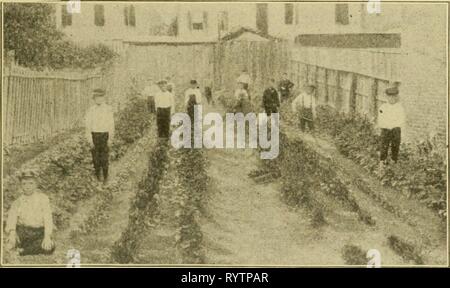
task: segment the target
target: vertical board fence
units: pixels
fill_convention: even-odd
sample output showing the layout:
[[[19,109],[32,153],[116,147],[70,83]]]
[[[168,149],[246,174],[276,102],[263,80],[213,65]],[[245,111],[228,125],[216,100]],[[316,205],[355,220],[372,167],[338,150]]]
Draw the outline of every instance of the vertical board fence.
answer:
[[[34,71],[13,65],[4,68],[3,81],[3,114],[3,145],[27,144],[46,139],[66,130],[78,127],[91,100],[91,90],[102,82],[102,75],[92,72],[88,73],[78,72],[46,72]]]
[[[302,61],[291,60],[291,78],[298,89],[302,89],[306,84],[314,84],[317,88],[318,103],[328,105],[342,112],[351,113],[357,113],[366,116],[368,119],[375,120],[377,108],[386,101],[383,92],[389,86],[389,81],[356,73],[331,69],[301,62]]]
[[[283,72],[289,73],[290,58],[289,45],[283,41],[225,41],[217,43],[214,49],[214,85],[216,89],[225,91],[232,97],[232,92],[236,87],[236,80],[244,68],[247,70],[252,80],[253,94],[258,101],[270,78],[278,80]]]

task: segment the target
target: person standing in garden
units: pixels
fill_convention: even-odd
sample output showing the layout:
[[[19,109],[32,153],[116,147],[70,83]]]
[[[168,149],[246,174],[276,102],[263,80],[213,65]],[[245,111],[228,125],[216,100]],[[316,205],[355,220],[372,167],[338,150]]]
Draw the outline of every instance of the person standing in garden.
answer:
[[[200,105],[202,102],[202,95],[198,85],[198,83],[195,79],[190,81],[190,86],[185,92],[185,104],[187,112],[191,119],[191,120],[193,124],[194,114],[194,106],[196,105]]]
[[[167,83],[167,91],[168,91],[175,95],[175,85],[172,81],[172,77],[171,76],[167,76],[165,79]]]
[[[314,131],[314,120],[316,113],[316,105],[317,107],[316,98],[316,86],[311,84],[306,86],[306,90],[298,95],[291,104],[293,112],[299,117],[299,121],[301,129],[304,133],[307,125],[310,131]]]
[[[89,108],[85,118],[86,136],[87,141],[90,143],[95,173],[98,180],[101,181],[101,174],[103,174],[103,181],[105,185],[108,181],[109,157],[109,144],[113,141],[115,129],[113,110],[111,106],[106,103],[105,96],[106,93],[104,89],[97,88],[93,92],[93,97],[95,104]]]
[[[19,256],[30,255],[44,254],[48,255],[53,253],[55,249],[55,245],[52,240],[53,226],[52,210],[48,196],[39,190],[36,180],[36,173],[30,169],[21,173],[19,177],[21,188],[21,195],[13,202],[9,211],[5,229],[7,237],[6,249],[10,250],[18,248]]]
[[[235,91],[234,96],[236,103],[234,106],[235,113],[241,112],[244,113],[247,111],[247,104],[249,97],[248,92],[245,88],[245,84],[241,82],[238,82],[238,86],[236,90]]]
[[[270,117],[272,113],[278,113],[278,110],[280,106],[279,96],[277,91],[275,87],[275,80],[270,78],[268,87],[265,90],[263,94],[263,105],[265,112],[268,117]]]
[[[158,86],[160,87],[160,91],[156,95],[155,99],[156,113],[156,120],[158,135],[159,138],[165,138],[163,139],[169,138],[170,130],[170,122],[171,114],[174,112],[175,106],[173,93],[167,90],[167,80],[162,80],[158,82]]]
[[[242,72],[238,78],[237,79],[237,84],[242,83],[242,88],[246,90],[249,99],[250,101],[250,94],[249,87],[251,84],[251,78],[249,74],[248,73],[247,69],[244,68],[242,71]]]
[[[142,94],[146,97],[147,97],[147,103],[149,112],[154,113],[155,113],[155,99],[154,101],[155,96],[160,90],[160,89],[154,82],[152,77],[148,77],[146,85]]]
[[[282,102],[286,100],[290,97],[291,93],[291,89],[294,87],[294,83],[289,80],[288,77],[287,73],[283,73],[281,80],[279,83],[278,87],[280,92],[281,99],[279,100]]]
[[[399,89],[396,87],[391,87],[385,90],[385,92],[388,101],[380,106],[378,112],[377,125],[380,130],[380,138],[381,142],[380,153],[380,168],[389,163],[388,162],[388,150],[391,149],[391,159],[396,163],[398,159],[399,152],[401,141],[401,132],[406,120],[405,114],[403,106],[399,101]]]

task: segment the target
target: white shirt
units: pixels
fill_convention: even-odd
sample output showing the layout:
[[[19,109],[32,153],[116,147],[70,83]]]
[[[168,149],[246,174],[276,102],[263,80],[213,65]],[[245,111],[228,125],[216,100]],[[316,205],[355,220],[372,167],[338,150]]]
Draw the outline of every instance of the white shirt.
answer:
[[[251,79],[249,75],[250,74],[245,73],[243,74],[242,74],[237,78],[237,82],[240,83],[251,84]]]
[[[168,91],[159,91],[155,96],[155,104],[156,108],[172,108],[173,110],[174,104],[174,98],[173,93],[172,93]]]
[[[315,109],[314,109],[317,105],[316,100],[314,96],[306,93],[307,92],[303,92],[295,98],[291,105],[292,105],[292,109],[294,112],[298,112],[301,108],[313,108],[313,112]]]
[[[114,128],[115,130],[114,122],[113,111],[111,106],[105,103],[98,105],[96,104],[90,107],[87,112],[85,122],[86,131],[86,135],[87,139],[91,139],[91,132],[109,132],[109,137],[111,140],[114,136]]]
[[[390,129],[398,127],[403,128],[406,121],[406,117],[405,114],[404,109],[400,102],[396,102],[398,103],[392,104],[388,103],[382,104],[378,110],[378,127],[384,129]]]
[[[154,96],[159,92],[161,91],[159,87],[155,84],[151,84],[153,85],[146,86],[144,89],[143,94],[146,96]]]
[[[200,89],[196,88],[188,88],[185,92],[185,104],[187,105],[188,102],[190,98],[190,95],[195,95],[195,99],[197,104],[201,104],[202,100],[202,95]]]
[[[248,94],[246,90],[241,88],[239,88],[235,90],[235,92],[234,97],[238,100],[246,99],[248,98]]]
[[[45,232],[48,236],[52,233],[53,227],[53,223],[52,212],[48,196],[40,192],[35,192],[30,195],[22,195],[13,202],[9,211],[6,226],[6,231],[11,231],[15,230],[17,224],[35,228],[45,227]]]

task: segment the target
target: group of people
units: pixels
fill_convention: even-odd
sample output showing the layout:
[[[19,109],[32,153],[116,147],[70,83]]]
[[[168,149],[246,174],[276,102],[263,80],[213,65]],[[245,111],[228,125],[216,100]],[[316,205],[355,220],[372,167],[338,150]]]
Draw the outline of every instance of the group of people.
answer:
[[[391,149],[391,159],[395,164],[398,160],[401,141],[401,132],[406,122],[406,116],[403,106],[400,101],[398,83],[384,90],[387,101],[378,108],[375,126],[379,131],[380,139],[380,168],[382,169],[389,164],[388,154]],[[317,105],[317,87],[313,84],[307,84],[301,92],[294,99],[291,103],[291,108],[293,112],[297,117],[297,122],[303,132],[308,131],[314,131]],[[281,102],[286,101],[291,98],[294,83],[288,79],[287,73],[284,73],[277,86],[274,79],[269,79],[267,88],[264,91],[262,99],[264,111],[268,115],[279,112]],[[250,101],[249,90],[250,78],[244,69],[237,81],[238,85],[235,94],[239,104],[246,98]]]
[[[7,242],[5,247],[12,249],[17,248],[20,255],[51,254],[55,251],[55,244],[52,239],[53,226],[52,211],[48,196],[40,191],[38,187],[37,176],[34,171],[25,171],[19,176],[21,195],[11,204],[6,225]],[[109,152],[109,147],[114,138],[114,117],[112,107],[106,103],[105,90],[99,88],[92,90],[94,105],[88,109],[85,120],[86,134],[86,140],[91,148],[95,177],[106,184],[108,180]],[[397,163],[401,140],[401,132],[406,120],[404,109],[399,100],[399,88],[395,86],[384,90],[388,101],[379,107],[376,126],[380,129],[380,166],[388,165],[388,151],[391,150],[391,159]],[[170,133],[170,118],[175,109],[174,93],[175,87],[169,77],[154,83],[150,78],[142,94],[148,99],[148,110],[156,114],[158,137],[163,138],[168,138]],[[317,104],[316,89],[315,85],[308,85],[291,103],[292,110],[299,116],[299,123],[301,130],[306,131],[307,125],[309,130],[313,130]],[[285,74],[277,86],[274,79],[270,79],[262,97],[263,107],[268,116],[272,113],[279,112],[280,103],[288,100],[291,96],[294,85]],[[193,118],[194,106],[202,103],[202,95],[197,80],[191,80],[188,88],[184,93],[184,107],[188,114]],[[235,92],[235,96],[241,103],[243,99],[250,100],[249,88],[252,81],[246,70],[237,79],[238,86]],[[211,87],[207,86],[204,91],[208,103],[212,102]]]

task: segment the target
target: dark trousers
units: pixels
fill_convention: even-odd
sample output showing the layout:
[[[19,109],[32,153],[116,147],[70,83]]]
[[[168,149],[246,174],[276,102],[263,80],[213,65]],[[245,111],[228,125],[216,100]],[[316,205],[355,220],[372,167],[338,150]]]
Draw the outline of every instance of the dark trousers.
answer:
[[[106,179],[108,178],[109,156],[109,149],[108,144],[109,132],[92,132],[92,137],[94,146],[92,150],[91,150],[96,177],[100,180],[100,175],[103,171],[103,178]]]
[[[313,117],[312,108],[303,108],[300,114],[300,127],[302,131],[304,131],[306,130],[306,126],[307,124],[310,131],[314,130],[314,121]]]
[[[391,157],[394,162],[397,162],[401,140],[401,128],[397,127],[396,128],[390,129],[381,129],[381,146],[380,161],[386,161],[388,154],[389,146],[391,149]]]
[[[44,238],[44,233],[45,231],[43,227],[35,228],[22,225],[16,225],[16,234],[19,240],[17,247],[21,249],[19,253],[20,256],[31,255],[44,254],[49,255],[53,253],[55,249],[54,245],[51,250],[46,250],[42,249],[42,242]]]
[[[149,96],[148,99],[148,111],[152,113],[155,113],[155,103],[154,98],[153,96]]]
[[[170,107],[164,108],[159,108],[159,106],[156,110],[156,117],[157,123],[158,137],[163,138],[169,138],[170,130],[170,113],[171,109]]]

